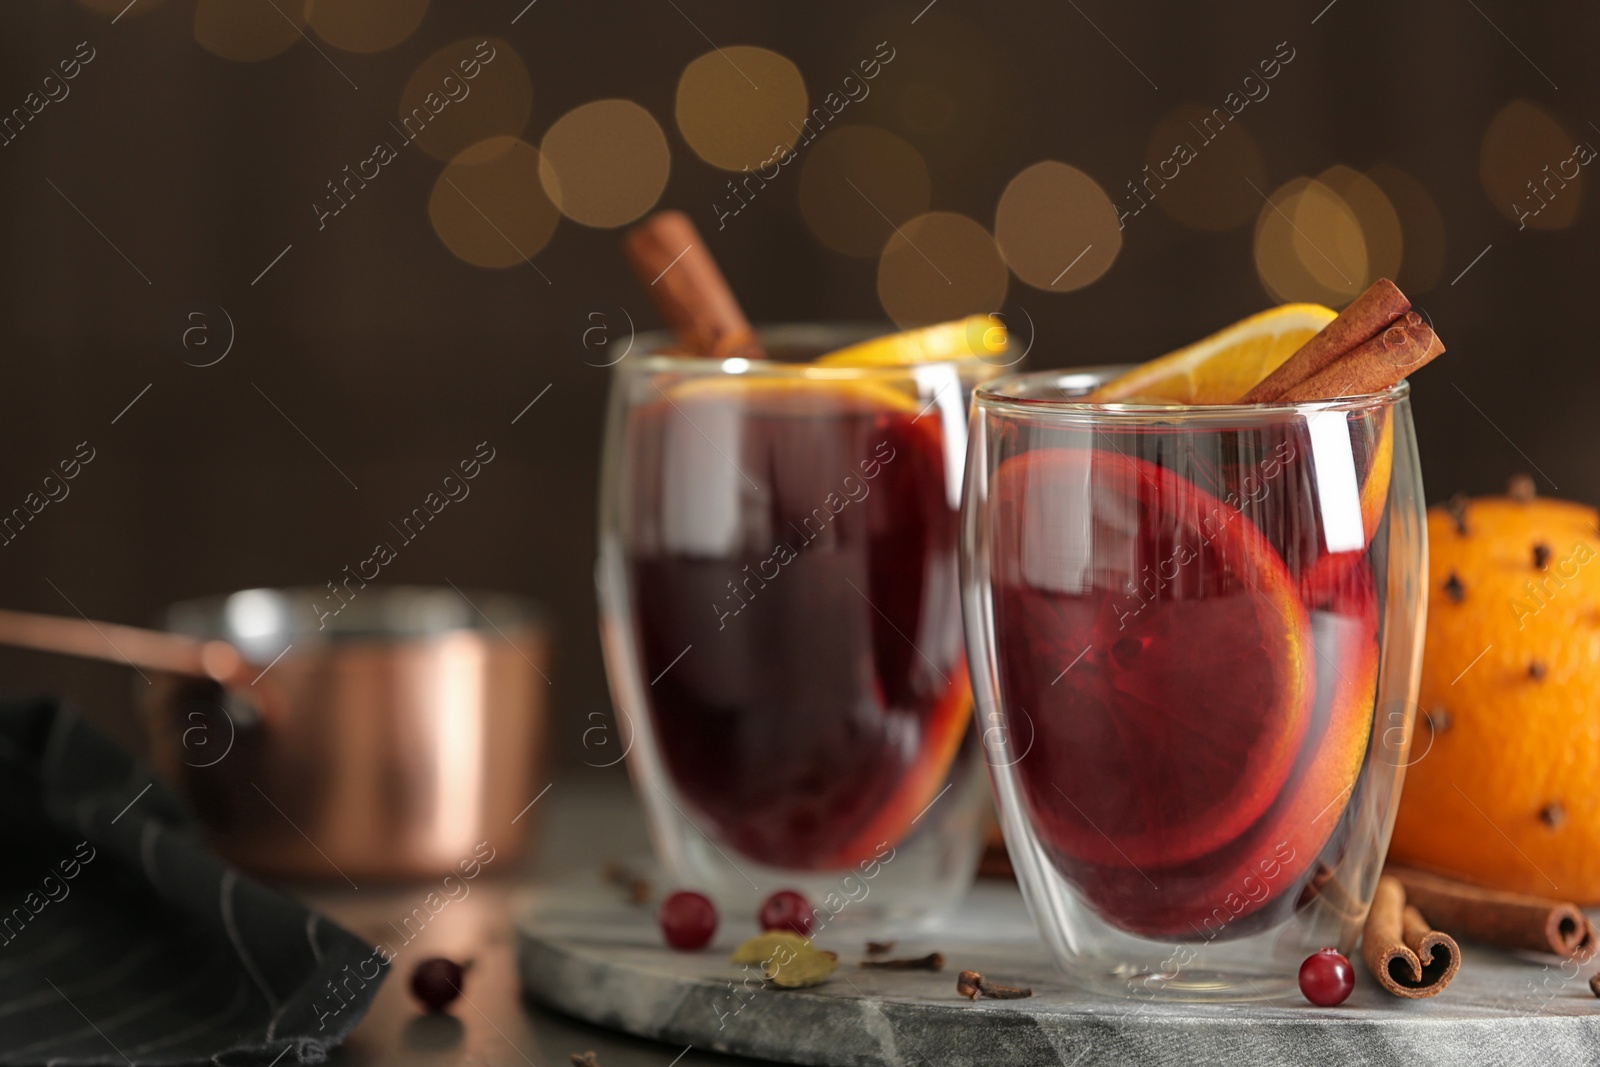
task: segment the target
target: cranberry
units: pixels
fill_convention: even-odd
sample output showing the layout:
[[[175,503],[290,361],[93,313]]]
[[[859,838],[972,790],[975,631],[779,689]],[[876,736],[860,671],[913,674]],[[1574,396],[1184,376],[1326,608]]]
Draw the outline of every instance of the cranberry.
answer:
[[[810,903],[803,894],[791,890],[782,890],[772,894],[762,904],[757,915],[758,926],[764,931],[781,930],[791,931],[803,937],[809,935],[812,927],[813,913]]]
[[[430,1011],[439,1012],[459,996],[466,968],[446,958],[429,958],[418,963],[411,975],[410,986],[413,995]]]
[[[1334,948],[1326,948],[1306,958],[1299,969],[1299,985],[1306,999],[1316,1005],[1326,1007],[1337,1006],[1346,1000],[1354,988],[1354,971],[1348,959]]]
[[[701,949],[709,943],[715,933],[718,921],[716,909],[712,901],[701,893],[690,891],[677,891],[666,897],[658,912],[658,921],[668,945],[679,950],[689,951]]]

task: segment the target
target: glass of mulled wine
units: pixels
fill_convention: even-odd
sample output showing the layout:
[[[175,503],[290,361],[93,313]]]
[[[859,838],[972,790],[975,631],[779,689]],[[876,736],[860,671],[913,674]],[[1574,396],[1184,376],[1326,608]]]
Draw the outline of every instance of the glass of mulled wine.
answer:
[[[1409,748],[1426,599],[1426,547],[1420,477],[1405,383],[1381,395],[1295,405],[1144,406],[1087,404],[1079,399],[1113,373],[1098,369],[1013,376],[976,390],[963,515],[963,599],[980,728],[1013,863],[1037,924],[1065,971],[1085,985],[1133,997],[1257,999],[1289,992],[1304,957],[1329,945],[1351,955],[1382,865]]]
[[[671,354],[665,338],[640,338],[648,354],[617,366],[606,433],[597,578],[605,653],[619,731],[659,857],[671,878],[740,911],[776,889],[800,889],[831,918],[910,924],[936,917],[959,901],[976,867],[986,789],[975,736],[959,599],[959,512],[971,391],[1000,370],[1000,356],[882,366],[822,366],[812,358],[872,336],[870,329],[810,325],[765,331],[766,360],[696,358]]]

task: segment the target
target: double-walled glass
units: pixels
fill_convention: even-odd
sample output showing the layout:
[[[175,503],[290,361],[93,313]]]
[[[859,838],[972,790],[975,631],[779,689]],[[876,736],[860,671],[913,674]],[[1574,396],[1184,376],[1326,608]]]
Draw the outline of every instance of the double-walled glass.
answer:
[[[985,788],[974,734],[959,598],[959,513],[971,389],[999,369],[978,359],[899,366],[825,367],[802,361],[862,339],[870,332],[839,327],[790,327],[764,334],[769,360],[702,359],[654,353],[621,362],[615,371],[604,458],[598,585],[611,694],[633,742],[628,759],[660,859],[675,882],[706,891],[739,914],[775,889],[800,888],[820,910],[817,923],[862,919],[913,922],[935,916],[958,901],[975,869]],[[648,352],[665,340],[640,338]]]
[[[1264,998],[1290,991],[1304,957],[1329,945],[1351,955],[1386,852],[1411,732],[1426,599],[1426,540],[1415,443],[1405,384],[1381,395],[1302,405],[1171,407],[1086,404],[1079,399],[1113,370],[1025,374],[976,391],[963,519],[963,596],[980,725],[1011,856],[1038,927],[1064,969],[1080,983],[1134,997]]]

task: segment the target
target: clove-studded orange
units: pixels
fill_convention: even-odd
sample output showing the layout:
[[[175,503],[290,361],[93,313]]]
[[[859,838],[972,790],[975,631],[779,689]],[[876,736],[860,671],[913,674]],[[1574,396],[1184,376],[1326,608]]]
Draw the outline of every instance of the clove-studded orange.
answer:
[[[1392,858],[1494,888],[1600,904],[1600,708],[1600,538],[1596,510],[1573,503],[1533,497],[1528,480],[1519,478],[1508,496],[1455,501],[1428,512],[1430,596],[1418,714],[1391,852]]]

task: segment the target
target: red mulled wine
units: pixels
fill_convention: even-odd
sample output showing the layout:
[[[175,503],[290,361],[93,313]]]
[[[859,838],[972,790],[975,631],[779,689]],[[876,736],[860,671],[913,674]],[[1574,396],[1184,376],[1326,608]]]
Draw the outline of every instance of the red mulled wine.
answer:
[[[946,784],[967,732],[970,702],[958,600],[957,521],[960,451],[949,449],[941,415],[898,391],[866,381],[718,380],[688,383],[632,410],[626,433],[632,485],[627,494],[633,635],[657,750],[682,806],[715,841],[765,865],[825,870],[855,864],[884,842],[896,843]]]
[[[1355,523],[1353,539],[1327,526],[1327,492],[1319,496],[1309,457],[1316,444],[1302,432],[1251,439],[1243,452],[1235,435],[1190,433],[1180,441],[1150,432],[1017,451],[998,462],[991,484],[994,636],[1001,701],[1013,736],[1032,742],[1015,771],[1035,832],[1051,862],[1106,919],[1124,930],[1160,938],[1232,937],[1258,928],[1291,907],[1334,835],[1357,787],[1370,735],[1377,670],[1379,598],[1371,555],[1388,483],[1389,445],[1357,426],[1351,473],[1364,472],[1364,492],[1350,479],[1344,519]],[[1319,465],[1316,476],[1329,481],[1335,471]]]

